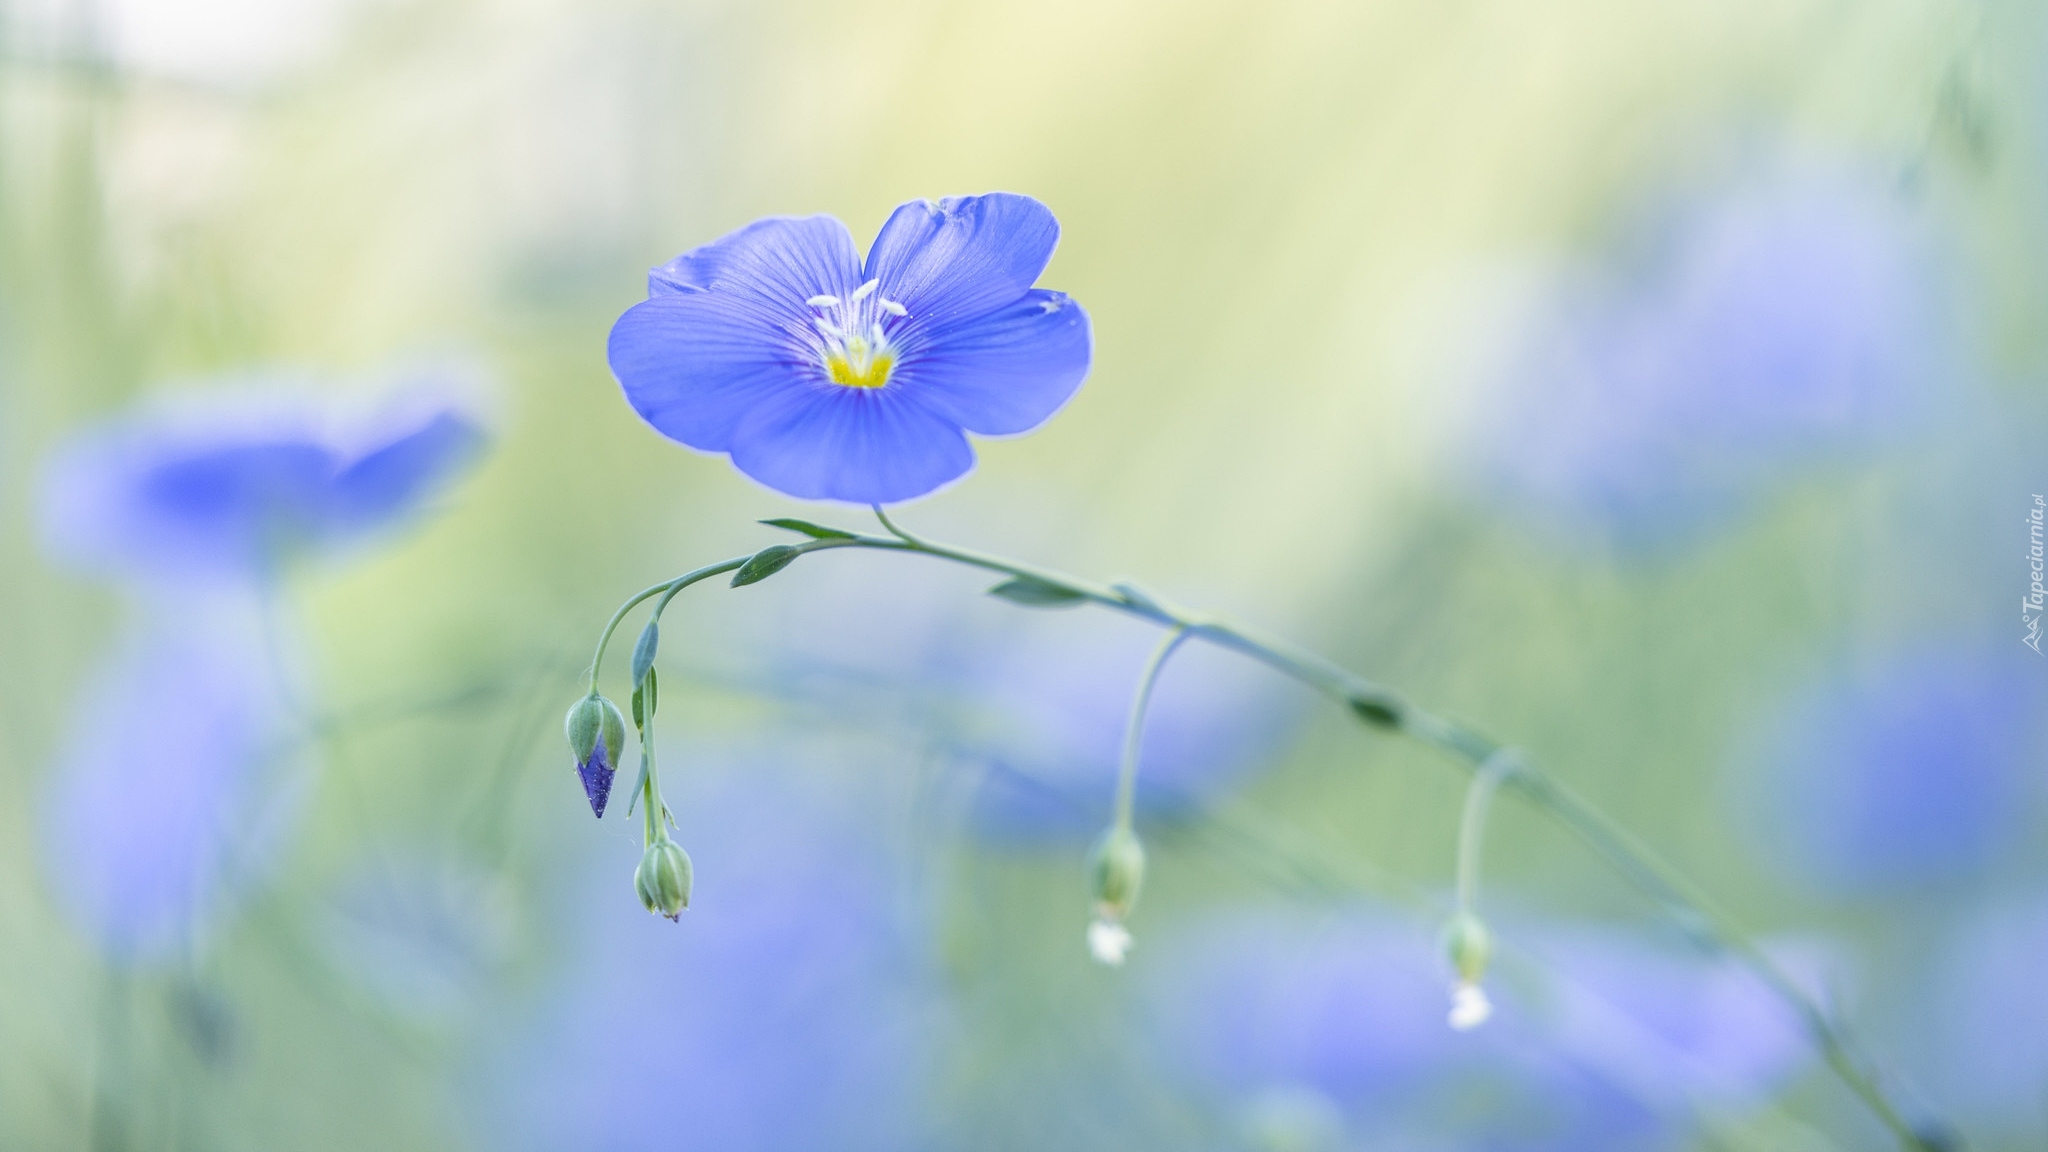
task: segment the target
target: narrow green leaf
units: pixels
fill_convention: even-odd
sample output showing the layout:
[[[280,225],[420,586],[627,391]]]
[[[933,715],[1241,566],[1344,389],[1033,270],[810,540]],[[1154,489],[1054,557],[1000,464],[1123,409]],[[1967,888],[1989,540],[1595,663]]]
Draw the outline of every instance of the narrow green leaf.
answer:
[[[638,774],[631,790],[627,812],[629,817],[634,813],[638,802],[645,788],[650,769],[650,761],[643,747],[640,757]]]
[[[633,651],[631,665],[633,683],[637,686],[643,681],[652,667],[659,641],[658,621],[649,620],[642,632]]]
[[[1350,698],[1349,703],[1352,710],[1363,720],[1378,727],[1391,728],[1397,727],[1403,722],[1399,699],[1389,696],[1374,696],[1358,695]]]
[[[1023,606],[1048,608],[1073,606],[1086,600],[1083,595],[1069,589],[1027,577],[1015,577],[988,589],[988,594],[1002,598]]]
[[[649,668],[641,684],[635,687],[631,700],[631,712],[636,728],[645,731],[649,720],[654,714],[658,700],[658,676],[653,669]]]
[[[754,554],[738,569],[730,583],[730,587],[740,587],[760,581],[778,572],[792,562],[800,553],[796,545],[772,545]]]
[[[792,518],[776,518],[758,521],[759,523],[796,532],[818,539],[855,539],[855,534],[818,525],[804,520]]]

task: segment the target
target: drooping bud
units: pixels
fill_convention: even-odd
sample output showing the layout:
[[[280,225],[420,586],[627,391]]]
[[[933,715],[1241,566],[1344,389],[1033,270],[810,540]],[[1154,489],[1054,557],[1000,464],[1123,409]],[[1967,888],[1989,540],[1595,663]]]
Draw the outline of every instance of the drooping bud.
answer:
[[[1478,917],[1468,912],[1460,912],[1448,922],[1443,933],[1443,947],[1460,981],[1475,984],[1483,980],[1490,958],[1492,945],[1490,931]]]
[[[1490,932],[1481,920],[1469,912],[1460,912],[1446,925],[1443,936],[1444,948],[1457,977],[1452,989],[1448,1021],[1453,1030],[1466,1031],[1481,1026],[1492,1014],[1492,1004],[1481,983],[1489,963],[1492,945]]]
[[[1129,827],[1119,824],[1108,830],[1097,843],[1090,860],[1095,917],[1088,928],[1086,938],[1090,953],[1100,963],[1114,967],[1122,964],[1132,944],[1132,936],[1123,923],[1137,901],[1143,881],[1145,858],[1143,846]]]
[[[1093,893],[1098,914],[1107,919],[1120,921],[1129,915],[1139,896],[1145,868],[1145,854],[1141,843],[1129,827],[1118,825],[1105,832],[1094,848],[1091,863]]]
[[[680,846],[664,835],[648,846],[635,875],[635,887],[642,903],[650,913],[665,916],[675,922],[688,905],[692,886],[692,866],[689,858]]]
[[[623,717],[615,704],[594,692],[571,707],[565,720],[565,733],[575,758],[576,767],[595,815],[602,817],[615,774],[617,753],[625,744],[625,729]]]

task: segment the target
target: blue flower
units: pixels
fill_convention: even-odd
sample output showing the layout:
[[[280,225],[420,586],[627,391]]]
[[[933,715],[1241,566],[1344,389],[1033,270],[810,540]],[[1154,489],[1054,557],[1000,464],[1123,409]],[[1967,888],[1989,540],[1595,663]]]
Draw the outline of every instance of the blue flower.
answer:
[[[200,397],[145,407],[79,435],[55,454],[45,475],[41,514],[50,551],[78,567],[115,575],[162,580],[267,580],[296,562],[352,544],[397,521],[447,485],[476,458],[485,439],[481,424],[462,407],[437,398],[438,380],[423,391],[411,390],[367,417],[351,418],[313,397],[272,390]]]
[[[2042,1087],[2048,1084],[2048,996],[2043,995],[2043,957],[2048,955],[2048,895],[2036,890],[2020,897],[2001,897],[1974,909],[1939,949],[1935,971],[1915,981],[1902,1005],[1909,1017],[1910,1034],[1924,1050],[1922,1082],[1930,1085],[1943,1108],[2011,1140],[2010,1147],[2041,1147],[2048,1143],[2048,1117],[2044,1117]]]
[[[1494,381],[1499,390],[1479,409],[1484,424],[1478,471],[1498,497],[1558,521],[1593,528],[1625,543],[1651,544],[1685,537],[1738,511],[1758,490],[1796,465],[1860,450],[1912,426],[1939,394],[1928,382],[1956,374],[1942,320],[1941,268],[1922,223],[1873,180],[1800,173],[1678,208],[1640,251],[1556,276],[1511,333]]]
[[[1024,433],[1048,419],[1077,389],[1091,364],[1091,333],[1086,313],[1064,293],[1032,287],[1053,253],[1059,226],[1047,208],[1027,196],[991,194],[902,204],[885,223],[863,266],[846,226],[828,216],[764,219],[654,269],[647,300],[626,311],[609,336],[609,361],[633,408],[660,433],[700,451],[729,453],[736,468],[771,488],[799,498],[882,504],[921,496],[967,473],[975,458],[963,432],[987,436]]]
[[[90,675],[45,796],[42,847],[49,887],[110,958],[144,964],[185,954],[234,903],[268,872],[296,807],[293,750],[284,724],[278,664],[249,603],[184,598],[153,613],[117,655]]]
[[[2029,771],[2048,738],[2048,716],[2026,662],[2036,658],[2016,645],[2011,653],[1919,652],[1856,676],[1814,686],[1796,697],[1765,725],[1760,750],[1740,750],[1751,762],[1735,777],[1743,826],[1756,830],[1759,847],[1794,878],[1823,893],[1867,893],[1969,879],[1996,860],[2022,830],[2030,788]]]

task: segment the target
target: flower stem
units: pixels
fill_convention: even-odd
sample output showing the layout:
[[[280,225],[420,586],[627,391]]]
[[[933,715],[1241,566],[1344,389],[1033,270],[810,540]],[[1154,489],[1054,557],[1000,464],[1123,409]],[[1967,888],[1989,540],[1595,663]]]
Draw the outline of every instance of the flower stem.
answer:
[[[1156,654],[1148,680],[1179,641],[1191,636],[1243,654],[1324,693],[1374,725],[1396,731],[1445,754],[1475,776],[1475,791],[1467,796],[1465,821],[1475,827],[1461,835],[1461,902],[1467,899],[1463,877],[1476,876],[1478,829],[1493,791],[1504,785],[1580,839],[1627,882],[1655,902],[1685,932],[1705,947],[1722,951],[1750,970],[1798,1016],[1809,1038],[1838,1077],[1910,1152],[1956,1152],[1954,1138],[1929,1134],[1949,1129],[1929,1118],[1916,1125],[1887,1092],[1871,1062],[1838,1019],[1805,991],[1727,915],[1641,842],[1563,784],[1518,756],[1498,762],[1507,747],[1464,725],[1433,714],[1394,691],[1287,640],[1222,616],[1182,608],[1125,584],[1105,584],[968,549],[931,542],[903,531],[877,505],[874,510],[890,537],[852,533],[797,545],[799,551],[849,548],[914,553],[1048,585],[1072,596],[1176,631]],[[607,627],[590,670],[594,686],[605,643],[631,606],[742,564],[747,556],[700,569],[643,591],[620,608]],[[1119,819],[1127,819],[1126,781],[1119,780]],[[1132,734],[1136,730],[1147,686],[1134,702]],[[1477,779],[1491,772],[1498,777],[1480,792]],[[1126,778],[1134,761],[1126,735]]]
[[[1166,661],[1177,647],[1188,637],[1186,626],[1175,626],[1151,656],[1141,675],[1132,700],[1123,747],[1115,800],[1114,821],[1116,827],[1128,831],[1132,824],[1136,772],[1141,748],[1144,720],[1157,679]]]
[[[1456,882],[1457,912],[1464,914],[1472,914],[1477,896],[1486,818],[1492,797],[1501,783],[1519,771],[1519,754],[1511,748],[1504,747],[1497,750],[1475,769],[1465,797],[1461,814],[1457,847]]]

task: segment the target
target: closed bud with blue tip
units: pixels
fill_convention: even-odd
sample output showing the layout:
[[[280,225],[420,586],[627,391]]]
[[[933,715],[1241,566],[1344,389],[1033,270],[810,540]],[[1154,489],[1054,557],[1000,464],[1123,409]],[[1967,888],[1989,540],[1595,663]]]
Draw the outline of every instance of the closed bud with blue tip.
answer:
[[[572,705],[565,720],[565,733],[575,758],[576,767],[594,814],[602,817],[614,779],[618,752],[625,744],[625,724],[620,710],[607,698],[594,692]]]

